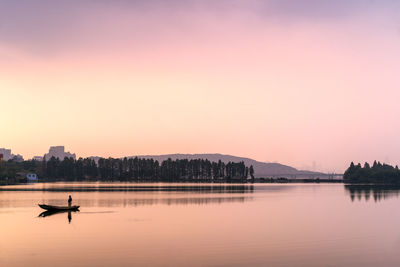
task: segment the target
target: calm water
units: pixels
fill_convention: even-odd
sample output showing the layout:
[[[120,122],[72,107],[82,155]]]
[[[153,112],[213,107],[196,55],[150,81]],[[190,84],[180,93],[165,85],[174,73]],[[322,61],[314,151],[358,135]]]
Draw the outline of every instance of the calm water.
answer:
[[[201,266],[400,266],[400,201],[398,189],[383,187],[346,187],[341,184],[310,185],[306,184],[262,185],[130,184],[111,183],[75,184],[63,183],[0,187],[0,266]],[[36,203],[46,203],[66,206],[68,194],[72,195],[74,204],[81,206],[80,212],[61,213],[40,217],[42,211]]]

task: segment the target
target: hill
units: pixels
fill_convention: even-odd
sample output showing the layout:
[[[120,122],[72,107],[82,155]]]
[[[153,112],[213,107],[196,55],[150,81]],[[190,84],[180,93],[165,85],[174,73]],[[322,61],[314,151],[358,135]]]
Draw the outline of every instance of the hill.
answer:
[[[168,154],[164,155],[140,155],[136,157],[149,159],[152,158],[160,162],[166,160],[171,157],[172,160],[179,159],[206,159],[217,162],[219,159],[225,163],[230,162],[238,162],[243,161],[247,167],[248,166],[253,165],[255,172],[255,177],[275,177],[298,178],[315,178],[328,179],[329,175],[324,173],[301,170],[285,165],[277,163],[267,163],[258,161],[248,158],[234,156],[230,155],[216,154]],[[137,156],[131,156],[132,158]]]

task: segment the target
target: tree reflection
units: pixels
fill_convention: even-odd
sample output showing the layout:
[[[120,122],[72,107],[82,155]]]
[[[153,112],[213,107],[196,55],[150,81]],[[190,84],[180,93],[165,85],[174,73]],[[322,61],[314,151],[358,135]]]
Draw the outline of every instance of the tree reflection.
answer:
[[[42,184],[42,187],[29,186],[25,187],[6,187],[0,188],[0,191],[25,191],[56,192],[185,192],[208,193],[230,193],[234,194],[251,193],[254,191],[254,185],[250,184],[195,184],[187,185],[183,183],[181,184],[153,184],[155,185],[147,184],[124,184],[120,185],[108,184],[93,184],[87,185],[78,183],[74,184],[66,184],[61,186],[58,184],[53,184]]]
[[[345,185],[345,190],[350,196],[352,202],[357,199],[359,201],[366,200],[364,201],[369,201],[372,197],[375,202],[380,202],[378,201],[384,200],[395,197],[399,197],[400,193],[400,185]]]

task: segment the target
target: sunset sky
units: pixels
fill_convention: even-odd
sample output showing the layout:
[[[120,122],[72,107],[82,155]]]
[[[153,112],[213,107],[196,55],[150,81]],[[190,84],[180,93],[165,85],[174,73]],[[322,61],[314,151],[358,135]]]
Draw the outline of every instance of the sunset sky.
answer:
[[[46,153],[50,145],[65,145],[66,149],[82,157],[91,156],[117,157],[132,155],[178,153],[220,153],[248,157],[261,161],[278,162],[302,169],[313,169],[313,161],[317,170],[341,172],[351,161],[360,162],[377,160],[400,165],[400,1],[392,0],[195,0],[100,1],[0,0],[0,123],[0,147],[9,148],[27,158]]]

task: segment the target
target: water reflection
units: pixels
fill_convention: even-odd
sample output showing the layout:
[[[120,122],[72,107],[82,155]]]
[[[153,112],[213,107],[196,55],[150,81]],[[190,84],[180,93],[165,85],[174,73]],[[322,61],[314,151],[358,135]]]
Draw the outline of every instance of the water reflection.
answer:
[[[116,207],[120,206],[124,207],[129,206],[147,206],[163,204],[166,205],[196,205],[219,204],[231,202],[243,202],[254,199],[251,197],[244,196],[240,196],[220,197],[212,196],[210,197],[183,197],[175,198],[171,197],[167,198],[127,198],[119,199],[113,198],[93,200],[94,199],[87,199],[83,201],[84,205],[90,206],[107,207]]]
[[[118,195],[99,197],[88,195],[84,198],[80,197],[74,197],[81,207],[118,207],[141,206],[164,205],[205,205],[212,204],[235,203],[243,203],[255,199],[251,196],[228,195],[223,197],[214,195],[202,196],[197,197],[193,196],[189,197],[177,196],[164,197],[160,198],[159,196],[146,196],[148,197],[131,195],[122,195],[118,194]],[[28,207],[35,206],[36,199],[5,200],[0,199],[0,208],[5,208]],[[64,199],[48,198],[43,198],[42,201],[56,205],[62,205],[66,202]]]
[[[45,184],[24,185],[0,187],[0,208],[27,207],[34,205],[37,201],[57,206],[61,206],[65,205],[65,193],[72,194],[75,203],[83,207],[120,207],[158,205],[196,205],[219,204],[230,202],[244,202],[253,199],[253,194],[256,190],[254,185],[240,184],[165,184],[101,183],[43,183]],[[291,188],[287,186],[271,186],[267,187],[258,188],[257,191],[271,191],[274,192]]]
[[[400,195],[400,187],[376,186],[345,186],[341,184],[299,184],[275,185],[254,184],[254,192],[240,194],[232,193],[160,192],[76,192],[72,194],[74,204],[82,206],[81,212],[73,214],[63,213],[58,215],[46,212],[39,218],[34,219],[40,212],[37,202],[52,205],[65,205],[68,194],[63,192],[19,191],[0,191],[0,266],[15,267],[26,266],[59,267],[82,266],[188,266],[327,266],[400,266],[400,256],[398,252],[400,215],[393,212],[400,203],[400,197],[375,204],[373,199],[380,200]],[[230,203],[243,200],[245,203]],[[349,195],[355,201],[351,203]]]
[[[103,184],[87,184],[81,183],[61,184],[53,183],[55,184],[48,183],[50,184],[45,184],[9,186],[0,187],[0,191],[31,191],[54,192],[185,192],[208,193],[250,193],[254,191],[254,186],[245,184]]]
[[[45,217],[52,216],[56,214],[67,213],[68,222],[71,223],[72,219],[72,212],[79,212],[79,210],[71,210],[73,211],[69,210],[65,210],[63,211],[45,211],[39,214],[38,217]]]
[[[400,195],[400,186],[386,185],[345,185],[345,190],[350,196],[352,202],[357,199],[359,201],[366,200],[364,201],[369,201],[372,197],[375,202],[378,202],[382,200],[386,200],[390,198],[398,198]]]

